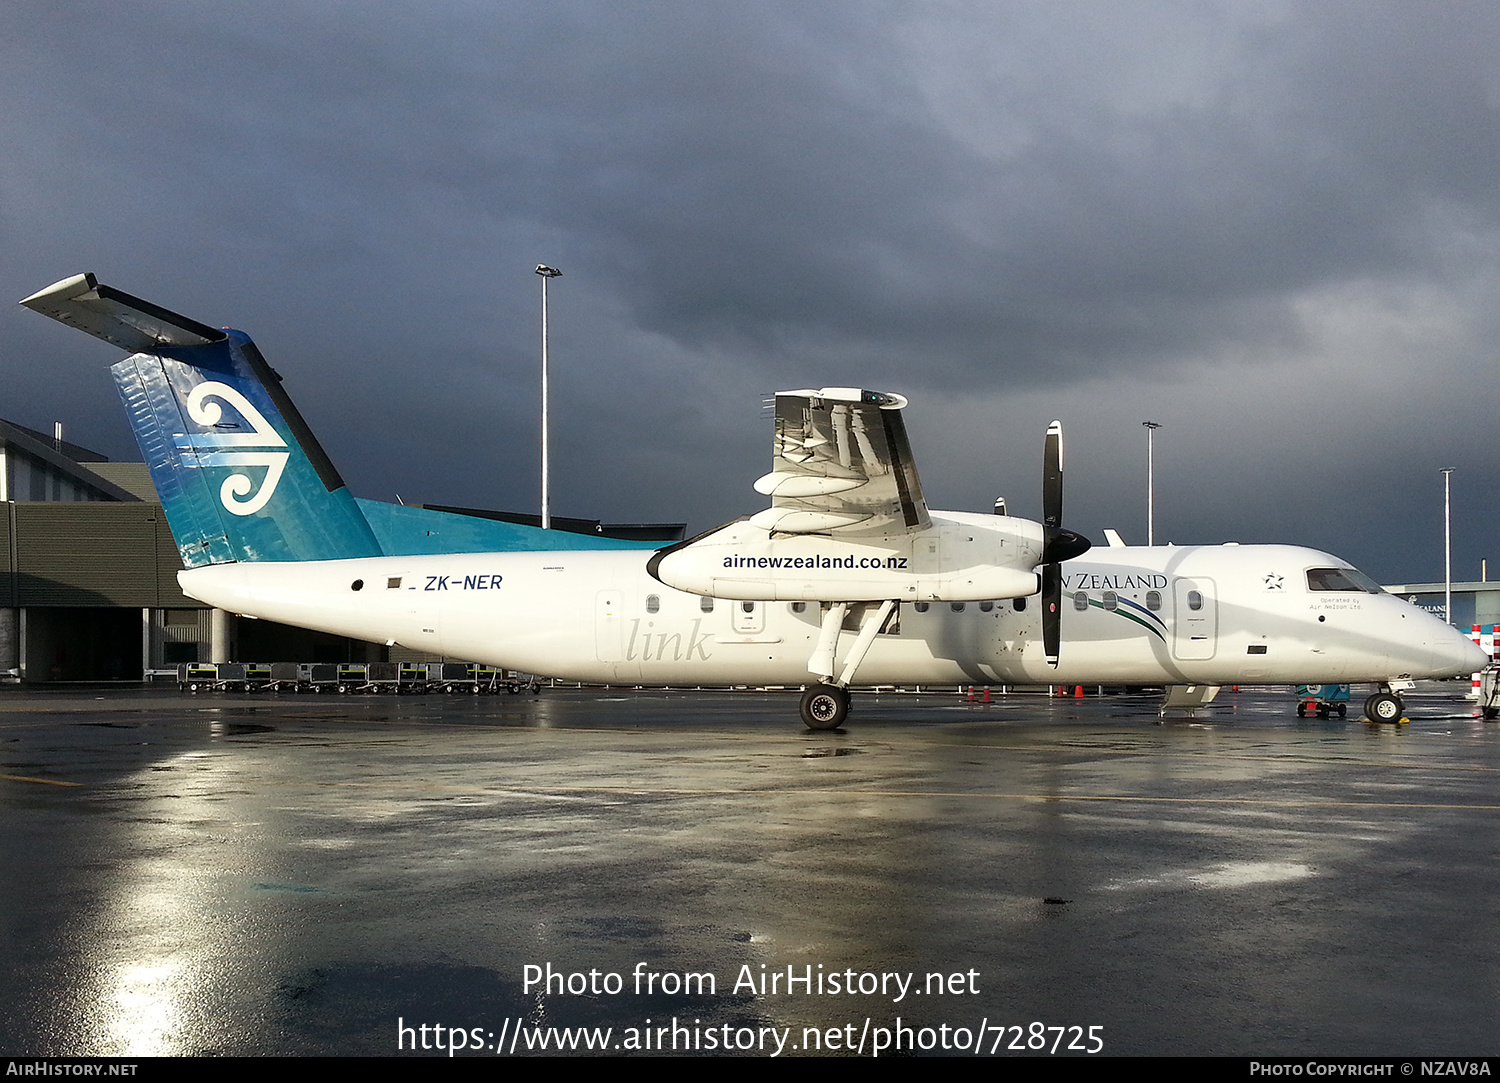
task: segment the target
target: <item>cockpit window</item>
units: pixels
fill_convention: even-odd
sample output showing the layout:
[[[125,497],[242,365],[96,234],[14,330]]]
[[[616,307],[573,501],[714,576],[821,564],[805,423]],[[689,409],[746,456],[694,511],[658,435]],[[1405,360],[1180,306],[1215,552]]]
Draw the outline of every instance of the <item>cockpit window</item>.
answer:
[[[1353,568],[1338,568],[1328,567],[1308,569],[1306,573],[1308,589],[1315,592],[1359,592],[1375,594],[1383,593],[1381,587],[1367,576]]]

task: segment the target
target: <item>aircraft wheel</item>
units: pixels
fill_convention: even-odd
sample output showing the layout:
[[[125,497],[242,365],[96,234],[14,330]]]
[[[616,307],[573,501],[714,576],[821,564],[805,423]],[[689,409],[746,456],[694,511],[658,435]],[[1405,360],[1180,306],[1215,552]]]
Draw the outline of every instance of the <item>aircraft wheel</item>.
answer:
[[[1390,693],[1377,693],[1370,696],[1365,702],[1365,714],[1368,721],[1380,723],[1398,723],[1403,716],[1403,705],[1400,698]]]
[[[847,690],[830,685],[819,684],[811,687],[803,694],[800,705],[800,715],[808,728],[820,731],[837,730],[847,718],[850,706],[850,698]]]

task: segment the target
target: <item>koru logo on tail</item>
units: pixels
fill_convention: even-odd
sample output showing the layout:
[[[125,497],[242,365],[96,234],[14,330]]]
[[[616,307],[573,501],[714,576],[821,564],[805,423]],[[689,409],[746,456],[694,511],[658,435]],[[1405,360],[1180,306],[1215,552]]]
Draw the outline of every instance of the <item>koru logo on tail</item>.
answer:
[[[273,448],[285,449],[287,444],[260,412],[241,392],[222,382],[208,381],[196,385],[187,396],[186,409],[190,420],[206,428],[213,428],[223,423],[223,409],[216,398],[232,407],[250,427],[250,432],[217,431],[187,434],[178,437],[177,442],[186,466],[264,467],[266,472],[258,490],[249,476],[238,472],[230,474],[221,485],[219,493],[222,506],[233,515],[248,516],[262,509],[274,493],[287,463],[289,451],[266,450]]]

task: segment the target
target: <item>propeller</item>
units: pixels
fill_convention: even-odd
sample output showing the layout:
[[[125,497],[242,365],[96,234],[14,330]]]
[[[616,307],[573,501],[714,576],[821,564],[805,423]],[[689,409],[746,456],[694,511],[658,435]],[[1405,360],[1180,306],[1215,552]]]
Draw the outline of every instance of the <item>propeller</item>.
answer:
[[[1062,527],[1063,495],[1062,427],[1060,421],[1054,420],[1049,427],[1045,442],[1043,480],[1043,551],[1041,569],[1042,618],[1044,649],[1048,663],[1054,667],[1058,664],[1060,649],[1060,618],[1062,595],[1061,563],[1078,556],[1091,549],[1091,543],[1081,535]]]

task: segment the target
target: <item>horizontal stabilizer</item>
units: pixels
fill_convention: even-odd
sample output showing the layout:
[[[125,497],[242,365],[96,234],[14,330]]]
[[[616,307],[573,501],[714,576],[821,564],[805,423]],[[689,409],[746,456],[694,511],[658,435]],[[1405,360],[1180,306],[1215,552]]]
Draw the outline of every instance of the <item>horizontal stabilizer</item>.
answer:
[[[222,341],[225,333],[98,282],[93,274],[85,273],[60,281],[22,300],[21,305],[132,352],[151,352],[160,347],[179,347],[196,346]]]

